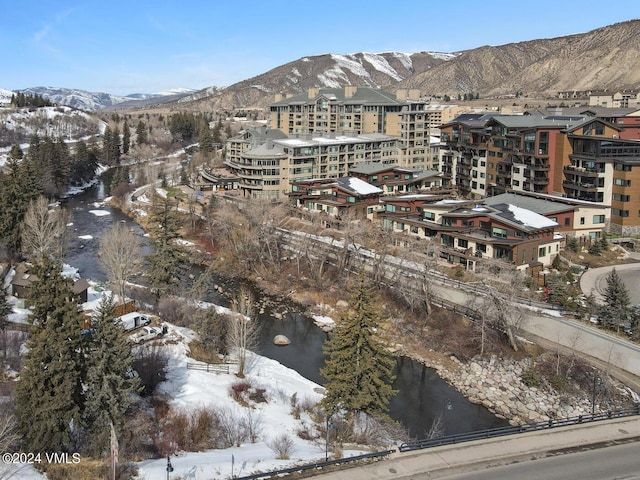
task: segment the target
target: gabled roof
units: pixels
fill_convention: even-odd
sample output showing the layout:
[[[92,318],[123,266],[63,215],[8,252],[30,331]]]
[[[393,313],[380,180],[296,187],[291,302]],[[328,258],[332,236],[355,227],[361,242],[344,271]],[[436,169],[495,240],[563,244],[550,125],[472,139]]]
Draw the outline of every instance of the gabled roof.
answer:
[[[590,117],[585,119],[581,122],[577,123],[568,128],[567,131],[568,133],[572,133],[578,129],[582,128],[590,123],[600,123],[605,125],[618,131],[622,131],[625,129],[602,119],[598,117]]]

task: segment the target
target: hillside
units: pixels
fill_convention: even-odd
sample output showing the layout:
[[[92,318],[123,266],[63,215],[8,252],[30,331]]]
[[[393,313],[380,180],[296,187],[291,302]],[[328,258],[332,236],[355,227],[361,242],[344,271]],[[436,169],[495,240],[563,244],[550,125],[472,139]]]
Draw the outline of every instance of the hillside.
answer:
[[[425,94],[478,92],[483,96],[499,95],[521,91],[527,94],[555,96],[558,91],[597,89],[636,88],[640,83],[640,20],[633,20],[598,29],[584,34],[514,43],[496,47],[485,46],[463,52],[445,65],[440,65],[430,70],[418,73],[398,83],[397,87],[420,88]]]
[[[385,88],[392,91],[401,88],[418,88],[425,95],[456,95],[466,93],[478,93],[483,97],[511,94],[521,90],[525,95],[556,97],[558,91],[595,89],[638,88],[640,84],[640,20],[631,20],[580,34],[494,46],[483,46],[461,52],[446,54],[424,52],[411,54],[388,52],[379,54],[359,53],[348,55],[329,54],[305,57],[275,68],[265,73],[222,89],[183,98],[180,105],[174,104],[175,108],[207,109],[262,108],[271,103],[276,93],[299,93],[311,87],[338,87],[351,84]]]

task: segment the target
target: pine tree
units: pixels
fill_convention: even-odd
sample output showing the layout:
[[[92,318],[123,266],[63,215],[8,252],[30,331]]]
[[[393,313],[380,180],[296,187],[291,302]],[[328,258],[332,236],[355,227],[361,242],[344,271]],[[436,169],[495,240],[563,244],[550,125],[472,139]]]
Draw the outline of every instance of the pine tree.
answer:
[[[351,299],[349,312],[338,324],[331,339],[326,342],[323,348],[326,358],[325,366],[321,370],[321,375],[326,379],[326,394],[322,404],[330,415],[343,410],[352,415],[360,412],[375,415],[386,415],[391,397],[396,393],[390,386],[395,377],[393,373],[395,361],[388,353],[378,337],[380,320],[378,312],[373,302],[373,293],[362,278]]]
[[[131,344],[115,321],[116,316],[113,298],[109,296],[103,298],[94,313],[92,321],[87,360],[88,364],[86,382],[86,404],[84,423],[90,433],[90,452],[99,455],[107,453],[109,448],[110,424],[114,426],[116,432],[122,431],[125,414],[134,401],[132,394],[137,393],[140,379],[131,375]]]
[[[130,149],[131,143],[131,132],[129,124],[127,120],[125,120],[124,123],[123,127],[122,148],[122,153],[126,155],[127,154],[128,154]]]
[[[604,294],[604,305],[601,309],[599,316],[600,324],[609,329],[618,329],[622,325],[628,325],[630,314],[630,298],[628,290],[619,276],[615,268],[613,268],[606,278],[607,285]]]
[[[6,328],[8,324],[8,317],[11,312],[12,314],[12,308],[7,299],[6,291],[0,286],[0,330],[3,336],[4,352],[4,357],[6,360],[7,354],[7,345]]]
[[[30,320],[32,324],[25,364],[16,388],[17,420],[19,429],[23,439],[25,451],[40,452],[76,452],[78,448],[78,438],[82,426],[81,421],[83,406],[83,380],[85,376],[84,348],[81,333],[83,317],[78,308],[77,298],[72,289],[72,281],[61,276],[61,265],[48,258],[43,258],[33,267],[37,280],[32,284],[30,299],[33,308]]]
[[[154,200],[150,218],[157,227],[154,232],[156,243],[156,251],[146,257],[150,267],[148,274],[151,286],[157,297],[173,288],[178,286],[179,280],[184,274],[184,251],[175,241],[179,236],[179,229],[181,225],[179,214],[174,204],[170,199],[156,196]]]
[[[148,140],[147,130],[145,122],[141,120],[141,121],[138,122],[136,129],[136,137],[137,137],[136,141],[138,145],[147,144]]]

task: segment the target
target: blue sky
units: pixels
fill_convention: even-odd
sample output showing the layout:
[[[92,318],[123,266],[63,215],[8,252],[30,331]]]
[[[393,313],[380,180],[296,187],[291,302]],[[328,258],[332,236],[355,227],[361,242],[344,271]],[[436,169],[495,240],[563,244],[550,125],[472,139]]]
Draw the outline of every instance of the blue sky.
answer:
[[[3,21],[0,30],[0,48],[3,53],[0,87],[12,90],[38,86],[66,87],[123,95],[131,93],[151,93],[179,87],[202,88],[214,85],[227,86],[302,57],[326,53],[340,53],[398,51],[406,52],[429,51],[453,52],[477,47],[581,33],[618,22],[640,17],[640,3],[636,0],[617,0],[613,8],[594,0],[538,0],[534,2],[491,0],[459,0],[452,2],[437,0],[327,0],[321,1],[289,0],[183,0],[179,1],[115,0],[0,0]]]

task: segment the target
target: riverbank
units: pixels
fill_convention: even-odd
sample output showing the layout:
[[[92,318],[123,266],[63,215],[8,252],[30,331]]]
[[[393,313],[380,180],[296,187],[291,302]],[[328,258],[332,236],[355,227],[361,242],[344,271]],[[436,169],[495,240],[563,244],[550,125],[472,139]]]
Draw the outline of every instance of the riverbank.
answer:
[[[494,355],[487,358],[455,355],[455,347],[446,344],[448,338],[455,340],[456,335],[440,335],[442,344],[435,348],[425,347],[422,337],[430,334],[424,330],[414,331],[392,327],[391,323],[401,324],[404,320],[401,315],[394,316],[385,311],[385,318],[391,319],[388,330],[390,341],[389,349],[396,355],[403,355],[418,361],[428,367],[435,369],[439,376],[473,403],[483,406],[498,416],[514,424],[519,424],[591,413],[592,401],[590,392],[580,391],[576,394],[555,391],[547,382],[526,382],[524,378],[531,377],[535,361],[532,357],[522,356]],[[333,286],[321,291],[298,281],[292,289],[292,280],[284,268],[268,277],[254,276],[250,279],[261,289],[271,295],[289,298],[301,306],[309,316],[320,315],[338,320],[346,304],[347,296],[346,290]],[[130,212],[143,227],[147,216],[140,214],[139,205],[130,205]],[[474,330],[470,327],[460,335],[472,335]],[[592,407],[597,411],[602,410],[599,404]]]

